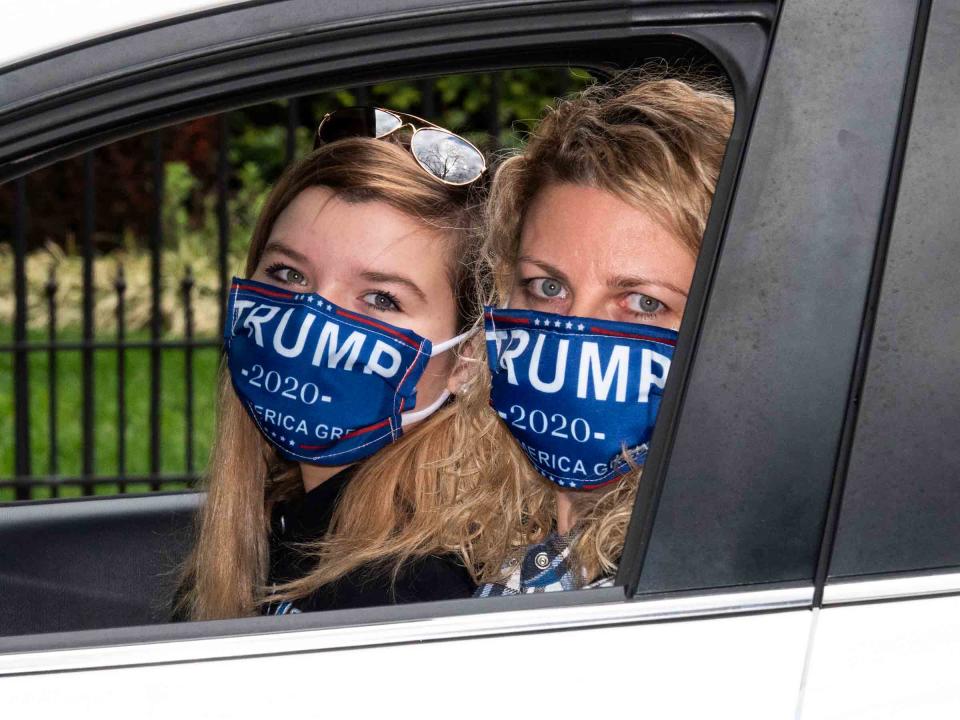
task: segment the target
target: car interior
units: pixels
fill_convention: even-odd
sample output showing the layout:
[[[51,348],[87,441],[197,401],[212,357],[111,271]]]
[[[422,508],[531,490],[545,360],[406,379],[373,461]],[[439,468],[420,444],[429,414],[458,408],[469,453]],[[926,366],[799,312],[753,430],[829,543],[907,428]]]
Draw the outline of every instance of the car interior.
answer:
[[[109,496],[92,495],[80,498],[21,501],[0,505],[0,541],[7,547],[20,547],[17,553],[4,553],[0,561],[0,575],[3,579],[0,609],[0,634],[11,635],[71,631],[169,622],[179,568],[192,542],[194,517],[203,497],[202,493],[183,490]],[[608,48],[600,57],[614,60],[580,70],[582,76],[609,77],[624,68],[650,62],[697,68],[723,84],[730,81],[710,53],[690,43],[651,37],[642,44],[643,55],[632,56],[624,50],[611,54]],[[393,79],[436,86],[438,77],[410,77],[399,74]],[[489,148],[491,135],[486,128],[467,128],[485,139]],[[370,97],[372,86],[353,89],[354,97]],[[565,76],[572,71],[554,66],[546,71]],[[576,57],[594,57],[593,48]],[[432,108],[419,108],[420,112],[430,116]],[[520,127],[509,130],[518,139]],[[296,137],[282,142],[296,146]],[[300,105],[309,105],[309,98],[302,98]],[[96,477],[86,484],[94,487]]]

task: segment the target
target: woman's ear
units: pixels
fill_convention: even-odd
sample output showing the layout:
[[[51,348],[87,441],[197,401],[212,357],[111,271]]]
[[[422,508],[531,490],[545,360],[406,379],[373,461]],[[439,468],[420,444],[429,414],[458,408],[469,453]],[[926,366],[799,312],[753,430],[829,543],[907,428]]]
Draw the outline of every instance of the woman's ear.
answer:
[[[470,360],[463,357],[458,356],[454,367],[448,378],[447,384],[447,388],[450,393],[455,396],[462,393],[471,376],[472,369]]]

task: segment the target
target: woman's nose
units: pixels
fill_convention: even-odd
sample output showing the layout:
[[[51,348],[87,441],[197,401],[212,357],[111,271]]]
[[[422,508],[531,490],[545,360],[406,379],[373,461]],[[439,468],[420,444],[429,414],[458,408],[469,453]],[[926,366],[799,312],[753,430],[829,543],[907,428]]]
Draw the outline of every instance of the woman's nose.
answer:
[[[345,290],[343,286],[333,281],[328,280],[315,283],[312,292],[321,296],[330,302],[342,307],[344,307],[349,303],[349,298],[345,296]]]
[[[575,316],[611,320],[615,319],[603,293],[602,292],[579,292],[575,298],[569,309],[569,314]]]

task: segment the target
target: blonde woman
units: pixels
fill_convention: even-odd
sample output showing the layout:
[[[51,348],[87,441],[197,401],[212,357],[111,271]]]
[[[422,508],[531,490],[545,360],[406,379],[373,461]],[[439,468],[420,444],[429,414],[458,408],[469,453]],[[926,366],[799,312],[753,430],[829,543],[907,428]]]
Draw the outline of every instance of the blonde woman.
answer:
[[[490,565],[478,596],[517,594],[612,584],[685,303],[733,117],[732,99],[715,85],[648,75],[593,87],[548,111],[521,154],[504,161],[496,175],[489,200],[487,250],[495,270],[500,304],[485,309],[485,328],[492,383],[489,408],[476,407],[504,437],[504,455],[489,464],[489,483],[516,469],[527,482],[525,519],[517,542],[525,546],[498,569]]]
[[[458,367],[456,352],[476,321],[478,297],[472,185],[484,172],[483,156],[465,140],[416,118],[376,108],[354,108],[327,116],[319,128],[317,150],[287,170],[270,194],[251,240],[244,277],[234,279],[230,295],[216,435],[197,541],[186,568],[178,606],[179,618],[216,619],[264,613],[275,614],[471,596],[477,567],[503,551],[482,546],[478,538],[502,501],[502,488],[479,489],[461,503],[457,494],[471,490],[478,468],[450,458],[470,431],[458,418],[456,395],[469,379],[469,368]]]

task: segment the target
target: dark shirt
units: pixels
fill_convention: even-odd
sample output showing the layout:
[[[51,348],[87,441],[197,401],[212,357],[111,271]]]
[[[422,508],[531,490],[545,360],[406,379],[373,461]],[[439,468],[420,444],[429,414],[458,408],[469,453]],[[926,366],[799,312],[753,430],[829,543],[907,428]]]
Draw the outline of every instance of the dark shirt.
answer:
[[[394,582],[392,564],[359,567],[339,579],[320,588],[307,597],[288,603],[275,603],[264,608],[264,614],[280,614],[363,607],[434,600],[471,597],[476,587],[460,559],[452,554],[414,559],[403,564]],[[297,543],[321,540],[328,530],[337,501],[353,476],[354,467],[349,467],[297,499],[276,504],[271,515],[270,542],[270,569],[268,584],[279,584],[307,575],[312,568],[312,559],[298,550]]]

